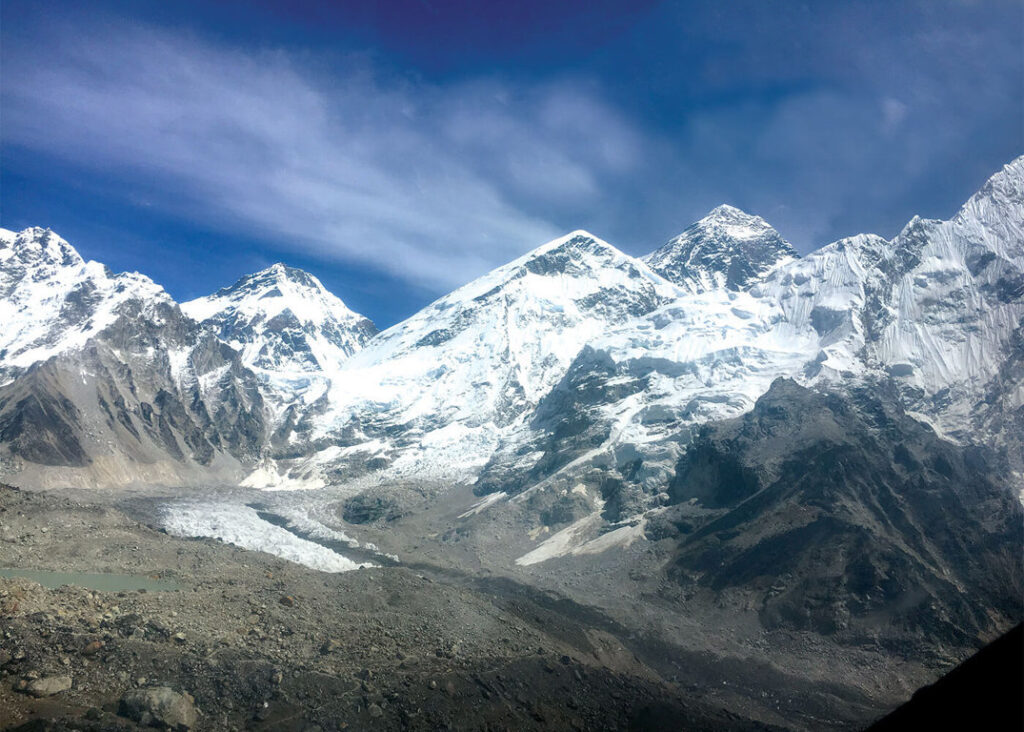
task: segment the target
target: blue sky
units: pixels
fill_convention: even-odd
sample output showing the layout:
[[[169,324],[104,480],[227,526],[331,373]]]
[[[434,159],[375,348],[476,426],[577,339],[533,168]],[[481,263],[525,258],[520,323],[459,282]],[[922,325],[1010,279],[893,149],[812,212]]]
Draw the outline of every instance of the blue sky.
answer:
[[[486,2],[426,0],[329,3],[99,1],[88,3],[5,0],[1,9],[0,227],[50,226],[90,257],[119,270],[142,270],[181,300],[209,293],[277,260],[308,269],[351,306],[386,327],[440,295],[563,232],[584,227],[633,255],[651,250],[723,201],[763,216],[804,253],[847,234],[869,231],[892,237],[913,214],[947,218],[995,170],[1024,151],[1024,6],[1017,1],[825,2]]]

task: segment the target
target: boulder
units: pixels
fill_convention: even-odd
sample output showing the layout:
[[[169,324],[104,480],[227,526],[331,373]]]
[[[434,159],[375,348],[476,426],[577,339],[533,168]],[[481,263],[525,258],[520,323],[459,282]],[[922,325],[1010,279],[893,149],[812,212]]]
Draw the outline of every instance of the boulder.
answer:
[[[146,726],[176,730],[188,730],[196,724],[197,712],[194,705],[194,699],[188,693],[179,693],[167,687],[154,687],[129,691],[122,698],[120,702],[119,714]]]
[[[62,675],[56,676],[48,676],[33,680],[28,683],[25,689],[27,693],[38,698],[51,696],[69,690],[72,685],[72,680],[70,676]]]

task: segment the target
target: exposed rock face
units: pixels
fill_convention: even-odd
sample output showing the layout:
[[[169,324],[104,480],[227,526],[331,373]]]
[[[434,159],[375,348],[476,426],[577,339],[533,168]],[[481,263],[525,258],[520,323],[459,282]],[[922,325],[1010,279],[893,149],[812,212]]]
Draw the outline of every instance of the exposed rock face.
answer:
[[[5,331],[10,357],[0,365],[8,379],[0,388],[0,473],[21,476],[42,486],[106,486],[138,483],[177,484],[215,481],[238,482],[258,459],[265,439],[264,403],[255,375],[243,366],[236,352],[182,314],[177,305],[158,287],[141,275],[113,275],[95,263],[84,263],[71,247],[48,231],[28,230],[11,240],[3,275],[15,324]],[[22,263],[29,258],[32,266],[5,267],[13,261]]]
[[[1024,580],[1018,554],[1024,542],[1024,512],[1009,490],[1001,463],[989,450],[954,446],[902,411],[890,385],[878,384],[845,394],[816,392],[781,379],[742,417],[705,427],[683,459],[669,489],[671,507],[657,518],[651,534],[677,537],[677,551],[668,573],[678,584],[703,586],[718,592],[741,591],[758,604],[764,627],[810,630],[860,643],[899,643],[912,638],[932,643],[971,644],[994,636],[1024,615]]]

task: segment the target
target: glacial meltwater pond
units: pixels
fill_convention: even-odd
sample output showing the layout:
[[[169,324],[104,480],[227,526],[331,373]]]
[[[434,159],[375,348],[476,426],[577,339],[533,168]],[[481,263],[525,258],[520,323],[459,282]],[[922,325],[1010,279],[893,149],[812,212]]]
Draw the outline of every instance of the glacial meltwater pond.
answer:
[[[52,589],[67,585],[72,585],[93,590],[107,592],[134,591],[142,590],[151,591],[173,591],[178,589],[177,583],[170,580],[137,575],[69,572],[24,569],[0,568],[0,577],[13,578],[24,578],[37,582],[43,586]]]

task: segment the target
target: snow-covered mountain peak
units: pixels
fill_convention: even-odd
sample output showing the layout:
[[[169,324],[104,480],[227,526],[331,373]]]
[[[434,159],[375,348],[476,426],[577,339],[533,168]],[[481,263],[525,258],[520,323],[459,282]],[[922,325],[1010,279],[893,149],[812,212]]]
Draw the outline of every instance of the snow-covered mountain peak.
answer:
[[[303,270],[279,262],[247,278],[242,278],[241,282],[248,282],[252,285],[272,279],[278,282],[290,283],[295,286],[323,292],[329,292],[316,277]]]
[[[982,187],[965,204],[964,209],[970,209],[980,201],[985,200],[998,204],[1010,201],[1021,201],[1024,197],[1024,154],[1003,166],[1001,170],[992,175]]]
[[[708,229],[721,228],[733,238],[738,239],[752,239],[774,230],[763,218],[748,213],[736,207],[726,204],[721,204],[713,209],[703,218],[693,225]]]
[[[78,252],[65,240],[49,229],[30,227],[18,233],[5,230],[0,238],[0,261],[6,270],[18,264],[35,268],[50,266],[70,267],[79,266],[84,263]]]
[[[1013,262],[1018,269],[1024,267],[1024,155],[1004,166],[1002,170],[991,176],[982,188],[967,201],[950,223],[959,233],[959,237],[972,243],[980,245],[1002,259]]]
[[[735,207],[722,204],[643,260],[654,270],[666,278],[692,292],[698,293],[716,289],[743,290],[760,281],[775,267],[798,256],[790,244],[761,217],[749,214]]]
[[[555,287],[565,290],[571,282],[588,283],[580,286],[588,291],[596,287],[614,287],[633,277],[648,281],[677,294],[681,292],[639,260],[626,254],[607,242],[584,230],[576,230],[544,244],[472,281],[437,300],[408,321],[394,327],[404,329],[406,325],[432,317],[436,311],[446,311],[454,307],[472,307],[486,299],[507,296],[514,292],[533,293],[542,299],[548,298],[543,292]]]
[[[92,261],[86,262],[69,243],[49,229],[33,227],[17,233],[5,231],[0,236],[0,320],[5,326],[0,332],[0,382],[35,363],[59,353],[82,346],[91,338],[117,320],[129,302],[137,309],[173,303],[165,291],[146,276],[136,273],[114,274],[102,264]]]
[[[395,352],[439,345],[470,329],[497,327],[525,331],[517,335],[529,340],[542,334],[535,329],[540,325],[557,330],[559,324],[574,328],[592,317],[613,317],[618,320],[648,312],[684,293],[639,261],[586,231],[577,230],[542,245],[439,299],[407,320],[384,332],[370,348],[353,361],[353,366],[376,362]]]
[[[352,311],[314,276],[302,270],[277,263],[257,273],[245,276],[232,285],[212,295],[184,303],[181,308],[188,316],[213,329],[220,338],[242,352],[244,363],[259,370],[284,374],[333,371],[377,332],[369,319]]]
[[[610,244],[585,230],[575,230],[539,246],[505,265],[499,267],[478,280],[501,278],[504,274],[511,273],[514,277],[524,267],[537,274],[564,274],[569,272],[560,272],[560,268],[567,267],[579,274],[584,269],[599,267],[608,262],[627,256]]]
[[[681,297],[685,293],[634,258],[585,231],[574,231],[539,247],[432,303],[415,315],[384,332],[346,363],[328,394],[324,411],[298,425],[296,440],[335,445],[310,461],[336,464],[341,453],[353,471],[364,459],[389,466],[397,475],[470,476],[512,432],[522,428],[530,411],[561,378],[583,347],[614,328],[622,327]],[[304,464],[299,473],[312,467]]]
[[[195,304],[201,301],[211,302],[215,299],[222,301],[242,302],[251,300],[284,298],[286,293],[301,297],[334,301],[335,306],[342,301],[330,293],[316,277],[300,269],[293,268],[281,263],[277,263],[256,273],[243,276],[230,286],[223,288],[211,296],[190,301]],[[196,309],[200,306],[189,304]],[[275,305],[284,305],[280,301]]]
[[[596,253],[603,252],[617,252],[618,250],[607,242],[583,229],[577,229],[541,245],[532,250],[516,261],[527,259],[533,259],[559,251],[572,251]]]
[[[539,247],[506,267],[514,268],[519,266],[534,274],[544,276],[588,276],[597,275],[602,269],[615,269],[626,270],[632,275],[648,276],[650,273],[634,258],[624,253],[607,242],[583,230],[576,230],[567,235]]]

